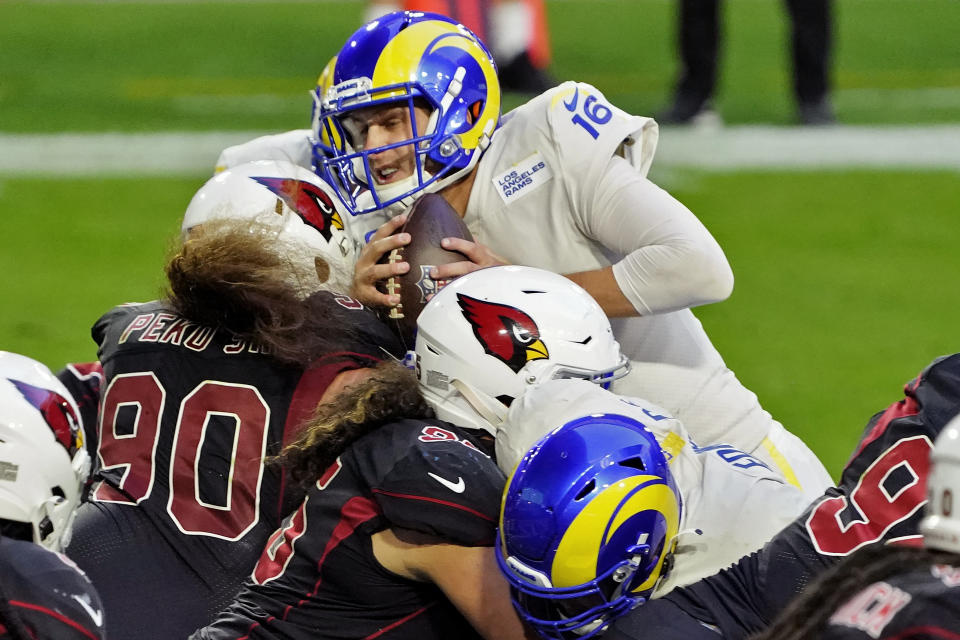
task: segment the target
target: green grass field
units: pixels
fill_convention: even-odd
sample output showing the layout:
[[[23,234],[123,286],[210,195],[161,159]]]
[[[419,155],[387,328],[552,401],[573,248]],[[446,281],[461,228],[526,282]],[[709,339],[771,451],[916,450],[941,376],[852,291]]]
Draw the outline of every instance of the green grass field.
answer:
[[[960,181],[957,172],[866,171],[740,172],[663,171],[655,163],[652,177],[694,210],[724,246],[738,280],[731,300],[696,310],[729,365],[777,418],[809,442],[836,475],[868,417],[899,396],[901,385],[937,355],[957,351],[959,258],[955,247]],[[360,19],[362,2],[255,3],[1,2],[0,7],[0,132],[43,133],[66,131],[283,130],[307,125],[308,92],[321,68]],[[0,347],[29,354],[53,366],[96,357],[87,331],[98,315],[118,302],[155,298],[162,287],[161,265],[185,205],[206,175],[179,177],[0,177],[0,300]],[[960,122],[960,4],[953,0],[837,0],[836,105],[841,120],[850,124]],[[673,3],[668,0],[548,1],[554,50],[554,75],[593,82],[617,104],[638,113],[651,113],[665,103],[676,64],[673,52]],[[727,123],[788,124],[793,118],[785,50],[786,25],[781,4],[767,0],[727,0],[727,52],[718,104]],[[508,106],[523,98],[508,95]]]
[[[305,95],[323,66],[358,24],[363,6],[362,0],[305,2],[0,2],[0,131],[48,131],[256,129],[279,130],[303,126],[310,108]],[[836,103],[841,118],[848,123],[957,121],[960,110],[960,41],[956,36],[960,4],[952,0],[836,0]],[[638,113],[651,113],[665,104],[675,69],[673,0],[548,0],[556,77],[591,81],[618,105]],[[790,123],[792,116],[786,46],[788,23],[781,3],[769,0],[728,0],[725,13],[726,34],[719,106],[728,122]]]

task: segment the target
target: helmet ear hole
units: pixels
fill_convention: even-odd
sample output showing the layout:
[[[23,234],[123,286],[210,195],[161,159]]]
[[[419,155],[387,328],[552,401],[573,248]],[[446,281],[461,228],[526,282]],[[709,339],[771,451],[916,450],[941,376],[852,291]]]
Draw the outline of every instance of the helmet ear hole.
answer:
[[[471,123],[475,122],[479,117],[482,111],[484,105],[484,101],[476,101],[469,107],[468,112],[470,119]]]
[[[588,495],[593,492],[596,487],[596,479],[592,479],[574,496],[574,501],[580,501]]]
[[[38,523],[38,530],[41,541],[45,540],[52,534],[54,529],[53,524],[49,517],[50,516],[46,516]]]
[[[629,459],[620,461],[619,464],[624,467],[633,468],[642,471],[646,471],[647,469],[642,459],[638,457],[634,457]]]
[[[29,541],[33,541],[33,531],[30,523],[0,518],[0,535],[13,539]]]

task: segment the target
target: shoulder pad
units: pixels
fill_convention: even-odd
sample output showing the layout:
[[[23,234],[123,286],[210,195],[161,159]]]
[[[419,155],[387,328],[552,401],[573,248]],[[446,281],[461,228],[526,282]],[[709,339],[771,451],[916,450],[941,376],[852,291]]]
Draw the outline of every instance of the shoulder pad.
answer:
[[[561,162],[568,171],[590,174],[603,170],[613,154],[619,154],[629,161],[642,176],[647,174],[653,159],[658,139],[658,125],[653,119],[629,114],[609,102],[601,92],[590,84],[578,82],[566,82],[540,96],[546,101],[547,115],[554,144]]]
[[[492,544],[505,478],[491,459],[467,431],[441,421],[405,420],[382,427],[354,444],[361,470],[386,519],[394,525],[448,540],[453,543],[468,546]]]

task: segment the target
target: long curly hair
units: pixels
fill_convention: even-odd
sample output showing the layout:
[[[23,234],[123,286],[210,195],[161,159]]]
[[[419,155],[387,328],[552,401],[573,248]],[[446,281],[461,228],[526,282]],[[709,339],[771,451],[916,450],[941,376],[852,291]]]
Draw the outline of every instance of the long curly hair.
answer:
[[[750,636],[749,640],[814,640],[820,637],[833,613],[851,597],[866,587],[907,570],[934,564],[947,564],[960,567],[960,554],[933,549],[886,545],[882,543],[876,543],[865,547],[844,558],[806,587],[802,593],[762,632]]]
[[[210,221],[192,229],[174,250],[165,267],[168,285],[164,295],[174,310],[190,320],[208,326],[223,328],[237,336],[255,342],[281,361],[302,366],[335,347],[334,337],[342,338],[345,329],[333,322],[327,305],[308,293],[316,290],[317,274],[306,273],[306,261],[296,254],[297,248],[279,238],[276,227],[255,221],[222,219]],[[316,264],[317,271],[327,266]]]
[[[331,402],[319,405],[310,419],[303,425],[300,437],[284,449],[272,462],[286,468],[295,482],[304,487],[314,483],[332,463],[354,442],[363,436],[390,422],[407,418],[433,418],[434,413],[419,391],[415,373],[395,362],[385,362],[378,365],[370,378],[348,388]]]

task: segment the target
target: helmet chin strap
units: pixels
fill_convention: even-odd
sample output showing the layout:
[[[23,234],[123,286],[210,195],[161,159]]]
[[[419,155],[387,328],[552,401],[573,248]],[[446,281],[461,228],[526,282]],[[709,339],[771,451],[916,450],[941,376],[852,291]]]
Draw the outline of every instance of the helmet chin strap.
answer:
[[[381,202],[389,200],[415,188],[419,184],[416,173],[396,182],[382,186],[375,186],[361,194],[357,198],[357,203],[364,208],[375,206],[373,190]],[[422,193],[418,191],[395,202],[379,208],[380,212],[392,218],[406,211]],[[424,170],[423,175],[425,180],[430,179],[433,175]],[[369,177],[365,177],[369,182]]]
[[[417,187],[419,183],[416,173],[414,173],[409,176],[394,183],[382,186],[374,186],[377,196],[381,202],[392,199]],[[403,199],[394,204],[403,204],[404,208],[408,207],[416,198],[419,193],[416,193]],[[424,169],[423,174],[424,180],[428,180],[432,176]]]
[[[505,421],[508,410],[507,406],[495,399],[474,389],[470,385],[459,379],[453,379],[450,383],[467,401],[476,412],[494,428],[494,437]]]

